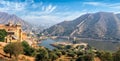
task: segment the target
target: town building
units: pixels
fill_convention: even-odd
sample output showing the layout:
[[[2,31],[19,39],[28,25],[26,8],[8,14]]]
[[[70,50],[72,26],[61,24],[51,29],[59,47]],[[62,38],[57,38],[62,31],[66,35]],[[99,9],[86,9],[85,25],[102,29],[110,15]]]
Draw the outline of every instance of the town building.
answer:
[[[5,29],[7,33],[7,37],[6,35],[5,40],[6,43],[11,42],[15,42],[19,41],[20,42],[24,40],[26,40],[27,36],[28,35],[24,32],[22,30],[21,24],[17,23],[19,24],[15,24],[11,22],[7,23],[9,24],[0,24],[0,29]]]

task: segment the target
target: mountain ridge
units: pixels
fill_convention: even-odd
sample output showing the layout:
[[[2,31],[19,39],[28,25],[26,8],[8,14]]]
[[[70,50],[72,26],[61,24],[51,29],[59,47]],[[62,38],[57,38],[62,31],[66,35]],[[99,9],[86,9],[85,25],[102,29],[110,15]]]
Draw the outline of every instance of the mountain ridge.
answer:
[[[0,24],[7,24],[9,22],[13,22],[13,24],[17,24],[17,23],[21,24],[23,30],[26,30],[31,29],[32,25],[20,18],[14,14],[9,14],[5,12],[0,12]]]
[[[70,36],[74,37],[87,38],[96,38],[111,39],[119,39],[120,35],[120,16],[119,14],[115,14],[111,12],[98,12],[96,13],[88,13],[81,16],[77,18],[72,21],[65,21],[57,24],[43,31],[44,33],[55,36]]]

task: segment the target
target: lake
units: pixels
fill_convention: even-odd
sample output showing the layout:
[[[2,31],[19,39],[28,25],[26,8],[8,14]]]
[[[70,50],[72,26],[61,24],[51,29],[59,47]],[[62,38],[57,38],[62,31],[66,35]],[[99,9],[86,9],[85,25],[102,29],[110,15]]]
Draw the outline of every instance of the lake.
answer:
[[[43,46],[51,50],[55,48],[56,47],[51,46],[50,44],[57,42],[49,38],[48,39],[42,40],[40,44],[38,45]]]
[[[38,45],[43,46],[51,50],[55,48],[56,47],[54,47],[49,44],[52,44],[56,42],[68,42],[68,40],[64,39],[54,39],[54,40],[49,38],[48,39],[42,40],[40,44]],[[69,40],[69,42],[70,42],[70,41]]]
[[[79,42],[79,43],[82,42],[88,43],[90,46],[96,48],[100,50],[112,51],[116,51],[119,47],[120,49],[120,43],[113,43],[110,41],[102,41],[88,40],[81,40],[83,39],[76,41]],[[66,39],[56,39],[54,40],[49,38],[45,40],[42,40],[40,44],[38,45],[43,46],[51,50],[55,48],[56,47],[51,46],[50,44],[57,42],[71,42],[73,40],[69,40],[69,41]]]

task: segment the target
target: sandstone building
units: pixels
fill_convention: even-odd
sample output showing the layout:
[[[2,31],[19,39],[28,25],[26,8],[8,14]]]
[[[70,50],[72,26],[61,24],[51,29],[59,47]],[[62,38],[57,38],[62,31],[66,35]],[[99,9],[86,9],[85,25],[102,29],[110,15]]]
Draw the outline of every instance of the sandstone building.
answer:
[[[0,24],[0,29],[5,29],[7,33],[7,37],[6,35],[5,40],[6,43],[11,42],[15,42],[20,41],[20,42],[24,40],[26,40],[27,36],[25,32],[22,31],[21,24],[16,24],[16,25],[11,22],[7,23],[9,24]]]

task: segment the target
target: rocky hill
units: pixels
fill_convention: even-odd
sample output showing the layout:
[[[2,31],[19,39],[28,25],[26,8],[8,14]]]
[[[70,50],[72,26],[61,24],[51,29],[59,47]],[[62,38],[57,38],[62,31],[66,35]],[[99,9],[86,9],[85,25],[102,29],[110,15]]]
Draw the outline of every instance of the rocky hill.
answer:
[[[49,35],[62,36],[69,36],[85,38],[97,38],[110,39],[114,39],[119,40],[120,38],[119,39],[120,35],[120,14],[116,14],[109,12],[99,12],[95,13],[88,13],[83,15],[76,19],[72,21],[65,21],[55,25],[45,30],[44,29],[44,33],[48,35],[49,33]]]
[[[20,23],[22,26],[23,30],[29,29],[33,26],[32,25],[25,21],[13,14],[11,15],[7,13],[3,12],[0,12],[0,23],[2,24],[6,24],[11,21],[12,22],[15,24]]]

